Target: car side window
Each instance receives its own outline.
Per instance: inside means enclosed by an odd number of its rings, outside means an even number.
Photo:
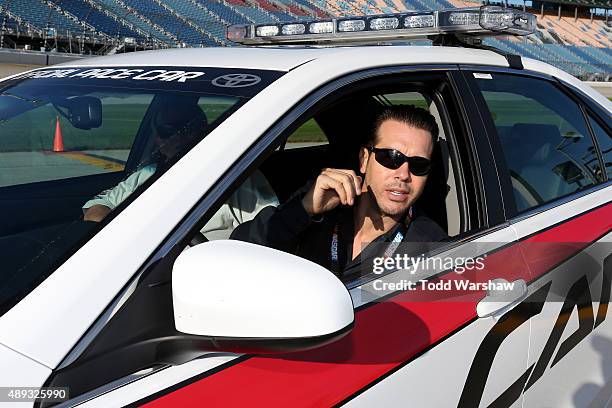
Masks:
[[[504,156],[509,170],[517,209],[520,212],[551,201],[594,185],[603,180],[596,149],[580,108],[574,101],[554,85],[546,80],[505,74],[494,73],[485,75],[475,75],[478,84],[495,125]]]

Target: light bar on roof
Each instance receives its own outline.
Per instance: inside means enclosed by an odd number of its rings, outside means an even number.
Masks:
[[[435,17],[433,13],[428,14],[424,14],[410,15],[405,17],[404,22],[404,28],[433,28],[435,25]]]
[[[332,21],[322,21],[318,22],[310,22],[308,25],[308,32],[311,34],[322,34],[333,33],[334,31],[334,22]]]
[[[375,18],[371,18],[369,22],[370,24],[370,30],[388,30],[397,29],[400,24],[400,17],[377,17]]]
[[[346,20],[339,20],[337,23],[337,32],[347,32],[364,31],[366,28],[366,23],[365,19],[350,19]]]
[[[461,8],[427,12],[408,12],[392,14],[344,17],[333,19],[250,25],[230,25],[227,30],[227,38],[233,42],[258,45],[273,44],[282,44],[317,43],[324,44],[370,42],[431,38],[441,34],[452,33],[469,36],[481,37],[496,35],[527,35],[535,32],[536,20],[534,15],[515,9],[493,6],[484,6],[480,7]]]

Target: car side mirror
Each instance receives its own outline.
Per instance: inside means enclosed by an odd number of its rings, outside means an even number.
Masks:
[[[75,128],[87,130],[100,127],[102,123],[102,105],[99,98],[88,96],[78,96],[72,98],[63,100],[59,103],[55,104],[65,109],[60,112],[70,121],[70,122]]]
[[[266,247],[240,241],[222,240],[204,243],[187,249],[178,256],[174,264],[172,274],[172,291],[175,326],[178,331],[189,334],[207,337],[222,351],[258,353],[290,352],[318,347],[333,342],[348,333],[353,326],[354,318],[352,299],[344,284],[325,268],[299,257]]]

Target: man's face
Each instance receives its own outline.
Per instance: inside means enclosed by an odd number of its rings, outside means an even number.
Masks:
[[[164,158],[168,159],[172,157],[180,151],[185,146],[186,140],[180,132],[167,136],[163,137],[156,133],[155,142],[158,150]]]
[[[415,176],[410,171],[408,163],[404,163],[397,169],[389,169],[377,162],[374,154],[363,147],[360,153],[360,171],[365,174],[363,186],[363,192],[369,191],[383,215],[394,216],[403,214],[417,199],[422,193],[428,176]],[[416,128],[395,120],[386,120],[379,128],[376,141],[374,147],[382,149],[395,149],[407,156],[418,156],[430,159],[433,151],[432,136],[428,131]]]
[[[159,114],[153,126],[153,130],[155,138],[155,143],[159,152],[167,159],[171,158],[181,151],[197,137],[202,135],[196,130],[200,130],[198,126],[199,122],[197,118],[191,118],[187,117],[178,110],[169,110]]]

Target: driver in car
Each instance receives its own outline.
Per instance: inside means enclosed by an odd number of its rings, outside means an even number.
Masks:
[[[155,148],[148,163],[144,163],[134,172],[117,185],[98,194],[83,205],[84,221],[102,221],[107,215],[127,198],[142,184],[157,171],[167,166],[170,161],[182,154],[195,141],[202,137],[207,127],[207,120],[205,115],[197,104],[174,101],[173,107],[158,110],[152,118],[152,133],[154,138]],[[234,228],[241,223],[250,220],[263,208],[267,206],[275,206],[279,204],[273,189],[261,172],[254,172],[237,190],[200,231],[208,239],[227,239]]]
[[[287,202],[276,208],[264,208],[253,220],[236,227],[230,238],[263,245],[295,254],[322,265],[344,279],[367,270],[367,265],[374,256],[393,257],[400,243],[411,242],[410,250],[426,251],[432,242],[443,240],[448,235],[414,205],[423,192],[431,166],[431,157],[438,134],[438,127],[434,118],[428,111],[409,105],[398,105],[384,108],[376,117],[368,138],[359,153],[359,176],[354,170],[330,168],[323,169],[314,182],[295,193]]]

